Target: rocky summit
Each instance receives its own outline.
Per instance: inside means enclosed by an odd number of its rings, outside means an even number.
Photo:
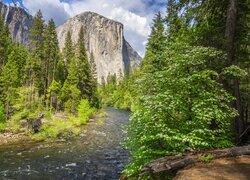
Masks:
[[[59,46],[61,50],[63,49],[66,36],[68,31],[71,31],[73,43],[77,41],[79,32],[81,27],[85,28],[84,29],[84,33],[85,37],[84,42],[89,56],[92,51],[95,57],[95,61],[97,68],[97,72],[98,82],[101,82],[102,77],[106,78],[110,74],[116,74],[117,76],[124,75],[126,68],[132,68],[138,66],[141,60],[141,58],[138,54],[129,44],[124,37],[124,32],[123,25],[120,23],[102,16],[98,14],[91,12],[85,12],[68,20],[63,24],[57,27],[57,31]],[[17,7],[7,6],[0,2],[0,15],[5,18],[5,22],[6,22],[8,26],[13,40],[22,44],[27,45],[29,41],[29,31],[32,25],[32,16],[27,13],[24,9]]]
[[[119,76],[122,72],[124,75],[126,67],[137,66],[140,62],[141,58],[133,48],[129,44],[124,38],[123,33],[123,26],[121,23],[111,20],[100,15],[92,12],[85,12],[74,17],[68,20],[62,25],[57,28],[57,32],[59,39],[59,46],[61,50],[64,45],[65,39],[68,31],[71,31],[73,43],[77,41],[79,32],[81,27],[84,27],[85,46],[89,55],[92,51],[94,53],[95,61],[97,68],[97,75],[99,83],[102,77],[107,77],[109,73],[111,74],[115,74]]]

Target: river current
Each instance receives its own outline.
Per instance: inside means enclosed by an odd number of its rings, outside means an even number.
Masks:
[[[21,142],[19,144],[0,146],[0,179],[23,179],[27,180],[30,179],[65,179],[108,180],[119,179],[120,176],[125,164],[128,163],[129,153],[121,147],[121,143],[124,137],[123,128],[128,122],[129,114],[128,112],[111,108],[107,108],[106,111],[108,115],[103,118],[103,122],[94,121],[83,127],[82,132],[80,136],[72,140],[60,142],[45,143]]]

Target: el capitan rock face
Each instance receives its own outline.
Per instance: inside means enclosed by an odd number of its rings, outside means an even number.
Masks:
[[[0,2],[0,15],[4,17],[5,21],[8,26],[12,39],[16,42],[18,42],[22,44],[27,45],[29,40],[29,31],[32,25],[32,16],[27,13],[24,9],[17,7],[7,6]]]
[[[138,54],[129,44],[125,39],[123,35],[123,26],[121,23],[111,20],[100,15],[92,12],[85,12],[74,17],[68,20],[63,24],[57,27],[57,31],[59,46],[61,51],[64,46],[65,39],[68,31],[70,31],[72,35],[72,39],[75,44],[78,39],[78,33],[83,25],[85,38],[84,41],[89,56],[91,52],[93,52],[97,69],[97,76],[99,84],[103,76],[106,80],[106,78],[110,72],[111,75],[115,74],[119,77],[121,73],[124,75],[126,67],[135,67],[140,64],[141,58]],[[29,31],[32,26],[33,18],[24,9],[17,7],[7,6],[0,2],[0,15],[4,17],[5,21],[9,28],[11,36],[13,41],[28,45],[29,39]]]
[[[57,27],[57,31],[59,42],[59,46],[61,50],[64,47],[65,39],[68,31],[70,31],[72,35],[73,42],[77,42],[79,32],[81,27],[85,28],[84,29],[85,45],[89,55],[91,51],[94,53],[95,61],[97,68],[97,72],[98,82],[101,82],[102,76],[106,78],[110,72],[110,74],[115,74],[119,77],[120,72],[125,73],[125,68],[128,66],[138,66],[142,58],[132,48],[126,41],[123,36],[123,26],[121,23],[114,21],[92,12],[85,12],[74,17],[68,20],[62,25]]]

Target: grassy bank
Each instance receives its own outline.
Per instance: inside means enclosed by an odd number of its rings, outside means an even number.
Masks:
[[[25,134],[29,136],[32,140],[39,141],[49,141],[59,139],[69,139],[73,137],[78,136],[81,132],[82,126],[87,124],[90,119],[94,119],[98,121],[102,122],[102,117],[107,114],[102,110],[98,110],[94,108],[90,107],[88,101],[83,100],[78,107],[77,111],[78,112],[74,114],[66,112],[51,112],[49,111],[37,112],[36,115],[29,115],[24,118],[23,119],[21,115],[17,115],[20,117],[15,116],[9,121],[0,123],[0,132],[6,132],[14,134]]]

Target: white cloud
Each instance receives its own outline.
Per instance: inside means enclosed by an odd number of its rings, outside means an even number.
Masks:
[[[46,20],[53,18],[58,25],[63,23],[67,19],[85,11],[92,11],[100,14],[107,17],[118,21],[124,24],[125,36],[127,40],[135,50],[137,50],[142,57],[145,51],[145,47],[150,30],[150,26],[154,15],[157,11],[161,10],[162,12],[163,8],[158,6],[157,3],[152,3],[149,5],[147,0],[135,0],[131,1],[117,0],[72,0],[68,1],[52,0],[23,0],[23,4],[29,11],[33,15],[40,9],[41,9]],[[157,2],[164,1],[162,0]]]

